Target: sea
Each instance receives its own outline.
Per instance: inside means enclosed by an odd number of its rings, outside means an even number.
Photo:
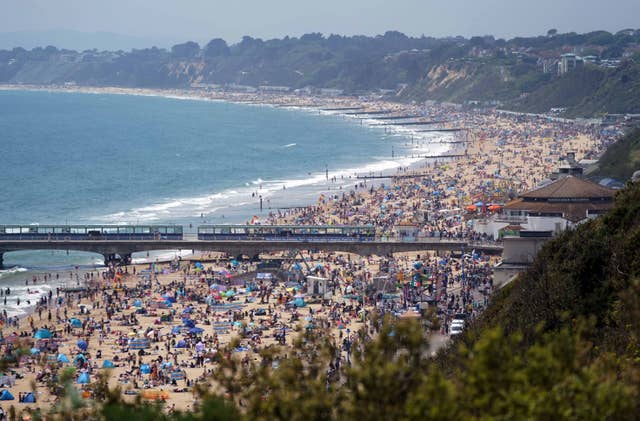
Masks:
[[[444,154],[449,146],[438,142],[451,136],[445,133],[422,133],[400,126],[381,126],[379,122],[312,109],[226,102],[162,96],[19,90],[0,90],[0,224],[138,224],[177,223],[193,229],[201,223],[243,223],[255,216],[262,219],[278,209],[316,204],[320,194],[340,194],[349,192],[357,182],[356,175],[376,175],[394,172],[399,168],[420,164],[419,156]],[[11,315],[25,314],[39,295],[57,287],[78,284],[77,270],[99,269],[103,259],[101,255],[62,250],[13,252],[4,254],[4,269],[0,270],[0,289],[12,289],[3,308]],[[135,256],[138,260],[174,257],[176,250]],[[44,273],[58,273],[51,281],[43,282]],[[34,288],[31,281],[35,276],[38,280]]]

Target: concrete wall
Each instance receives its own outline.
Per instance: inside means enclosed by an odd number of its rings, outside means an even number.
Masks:
[[[509,264],[530,264],[544,243],[550,239],[549,237],[514,237],[508,236],[503,239],[503,255],[502,262]]]

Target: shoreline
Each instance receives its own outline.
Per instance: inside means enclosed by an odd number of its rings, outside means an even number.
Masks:
[[[299,174],[280,180],[253,180],[251,185],[239,185],[201,196],[179,196],[156,201],[92,217],[95,223],[131,223],[135,221],[154,223],[163,222],[156,209],[174,208],[179,211],[186,206],[205,207],[204,211],[199,212],[210,215],[209,223],[246,223],[255,211],[246,210],[254,205],[243,194],[249,195],[260,186],[260,193],[264,199],[278,204],[265,206],[266,212],[295,207],[312,207],[319,196],[333,194],[339,189],[347,188],[358,181],[356,176],[397,174],[399,169],[408,168],[417,172],[426,164],[435,160],[420,157],[425,154],[429,156],[449,154],[455,145],[442,141],[455,135],[450,133],[426,134],[405,126],[394,125],[374,117],[361,118],[328,108],[360,107],[393,109],[395,113],[417,115],[419,107],[385,101],[364,101],[354,97],[330,98],[265,93],[253,94],[220,92],[186,89],[158,89],[136,88],[41,85],[6,85],[0,85],[0,91],[23,91],[141,96],[209,102],[223,102],[235,104],[274,107],[292,111],[336,116],[352,121],[355,125],[359,119],[364,129],[383,130],[383,125],[371,122],[384,123],[385,133],[390,132],[389,136],[399,136],[407,150],[406,154],[393,156],[393,148],[390,144],[392,154],[390,158],[369,159],[358,167],[338,168],[328,172],[328,176],[318,173],[308,177]],[[284,183],[288,191],[292,188],[304,196],[315,195],[312,199],[288,198],[281,191]],[[166,218],[189,223],[203,222],[194,214],[189,216],[177,214]],[[416,153],[412,153],[414,137],[420,138],[416,141]],[[234,221],[224,217],[227,212]],[[328,183],[335,177],[336,184]],[[417,147],[422,142],[422,148]]]

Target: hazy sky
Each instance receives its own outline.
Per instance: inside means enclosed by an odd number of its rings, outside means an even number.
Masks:
[[[549,28],[556,28],[561,32],[583,32],[599,29],[614,31],[630,27],[640,27],[640,0],[358,0],[60,0],[0,0],[0,32],[66,29],[88,32],[103,31],[167,41],[208,40],[217,36],[235,43],[244,35],[269,39],[286,35],[297,36],[309,32],[352,34],[381,34],[388,30],[398,30],[409,35],[445,36],[450,35],[466,36],[492,34],[498,37],[544,34]]]

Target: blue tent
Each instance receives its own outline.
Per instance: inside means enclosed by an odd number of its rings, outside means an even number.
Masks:
[[[79,360],[80,361],[84,362],[86,361],[86,357],[82,354],[78,354],[74,359],[74,364],[77,364]]]
[[[86,341],[82,340],[78,340],[77,343],[77,347],[83,351],[87,349],[88,345],[88,343]]]
[[[179,340],[175,346],[175,348],[186,348],[187,346],[186,342],[184,340]]]
[[[70,361],[67,356],[63,354],[59,354],[57,358],[57,362],[64,363],[69,363]]]
[[[36,402],[36,398],[33,392],[29,392],[25,395],[24,396],[22,402],[25,403],[34,403]]]
[[[306,306],[306,302],[301,298],[296,298],[298,299],[294,300],[294,305],[297,307],[302,307]]]
[[[194,334],[199,334],[204,332],[204,329],[199,327],[194,327],[189,330],[189,333]]]
[[[133,306],[138,307],[142,307],[142,303],[141,300],[138,299],[134,301]]]
[[[40,352],[41,351],[37,348],[31,348],[30,353],[33,355],[39,354]]]
[[[115,367],[112,361],[108,360],[104,360],[102,367],[103,368],[113,368]]]
[[[184,326],[191,328],[195,327],[195,321],[188,319],[184,319],[183,322]]]
[[[46,329],[40,329],[34,334],[33,338],[38,339],[48,339],[52,337],[52,335],[50,331]]]
[[[0,400],[13,400],[15,399],[14,396],[7,390],[5,389],[0,392]]]
[[[76,318],[72,318],[70,321],[72,327],[77,328],[81,328],[82,326],[82,321]]]
[[[90,378],[88,373],[86,372],[82,372],[84,373],[81,373],[77,380],[77,383],[80,384],[86,384],[90,383]]]
[[[150,374],[151,372],[151,367],[147,364],[142,364],[140,368],[141,373],[146,374]]]
[[[182,314],[189,314],[193,313],[194,309],[192,307],[188,307],[183,310]]]

